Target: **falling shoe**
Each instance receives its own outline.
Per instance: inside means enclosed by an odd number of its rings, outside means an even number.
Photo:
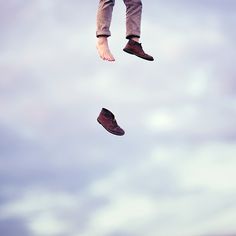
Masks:
[[[123,50],[124,51],[130,54],[136,55],[137,56],[141,58],[149,61],[153,61],[154,59],[153,57],[147,54],[143,51],[141,43],[139,43],[131,39],[130,39]]]
[[[105,108],[102,108],[102,110],[99,115],[97,119],[98,122],[109,132],[115,135],[121,136],[125,134],[124,130],[118,126],[117,121],[116,123],[115,116],[110,111]]]

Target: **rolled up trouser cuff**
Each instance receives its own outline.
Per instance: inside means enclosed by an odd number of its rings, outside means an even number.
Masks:
[[[139,38],[140,38],[140,35],[134,34],[130,34],[126,36],[126,39]]]
[[[96,31],[96,37],[102,37],[100,36],[106,37],[110,37],[111,35],[110,31]]]

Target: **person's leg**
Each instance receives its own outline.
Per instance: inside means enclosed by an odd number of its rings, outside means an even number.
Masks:
[[[98,39],[97,40],[97,49],[100,56],[103,60],[113,61],[115,60],[112,54],[109,49],[108,42],[108,38],[111,34],[110,29],[110,27],[112,16],[113,7],[115,3],[115,0],[100,0],[99,3],[97,14],[97,26],[96,35]]]
[[[138,42],[140,37],[141,27],[142,6],[142,4],[141,0],[123,0],[126,6],[126,38],[128,39],[132,39]]]
[[[139,42],[140,35],[141,29],[141,24],[142,8],[142,4],[141,0],[123,0],[126,6],[126,38],[129,40],[127,44],[123,50],[128,53],[135,55],[146,60],[153,61],[153,57],[149,55],[144,52],[140,43]]]

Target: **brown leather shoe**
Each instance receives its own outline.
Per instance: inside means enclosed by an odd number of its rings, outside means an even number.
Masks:
[[[149,61],[153,61],[154,59],[153,57],[147,54],[143,51],[141,43],[139,43],[131,39],[130,38],[124,49],[122,50],[130,54],[132,54]]]
[[[109,132],[115,135],[121,136],[125,134],[124,130],[118,126],[117,121],[116,123],[115,117],[112,112],[111,112],[105,108],[102,108],[102,109],[97,119],[98,122]]]

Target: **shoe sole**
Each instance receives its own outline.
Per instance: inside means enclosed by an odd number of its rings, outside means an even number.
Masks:
[[[123,134],[114,132],[114,131],[108,129],[100,122],[98,118],[97,119],[98,123],[104,127],[108,132],[114,135],[121,136],[125,135],[124,134],[123,132]]]
[[[144,57],[138,55],[134,53],[132,52],[134,51],[124,48],[123,51],[130,54],[134,55],[145,60],[152,61],[154,61],[154,59],[148,59]]]

